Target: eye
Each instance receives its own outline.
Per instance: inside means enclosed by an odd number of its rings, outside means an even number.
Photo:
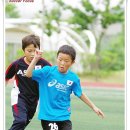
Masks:
[[[28,52],[32,52],[32,50],[28,50]]]
[[[59,61],[62,61],[62,59],[59,59]]]

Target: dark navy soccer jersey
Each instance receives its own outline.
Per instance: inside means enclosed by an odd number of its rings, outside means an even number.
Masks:
[[[29,103],[33,103],[37,101],[39,96],[38,83],[35,81],[31,79],[33,78],[29,78],[25,76],[26,72],[27,69],[29,65],[24,61],[24,57],[21,58],[15,61],[7,68],[5,77],[6,79],[6,81],[14,77],[15,78],[14,81],[14,87],[18,89],[19,91],[18,97],[19,96],[24,99]],[[35,67],[35,69],[39,69],[45,66],[51,66],[51,64],[44,59],[41,58],[37,63]]]

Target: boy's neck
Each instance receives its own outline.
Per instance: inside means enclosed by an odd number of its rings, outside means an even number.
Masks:
[[[25,63],[29,65],[31,62],[29,62],[26,58],[25,56],[24,59]]]

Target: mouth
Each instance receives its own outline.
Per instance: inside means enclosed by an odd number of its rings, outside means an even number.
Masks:
[[[64,67],[60,67],[60,69],[64,69]]]
[[[31,57],[30,60],[32,61],[34,57]]]

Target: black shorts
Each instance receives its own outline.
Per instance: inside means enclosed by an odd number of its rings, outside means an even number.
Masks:
[[[41,120],[41,123],[43,130],[72,130],[72,124],[70,120],[60,121],[53,121]]]

